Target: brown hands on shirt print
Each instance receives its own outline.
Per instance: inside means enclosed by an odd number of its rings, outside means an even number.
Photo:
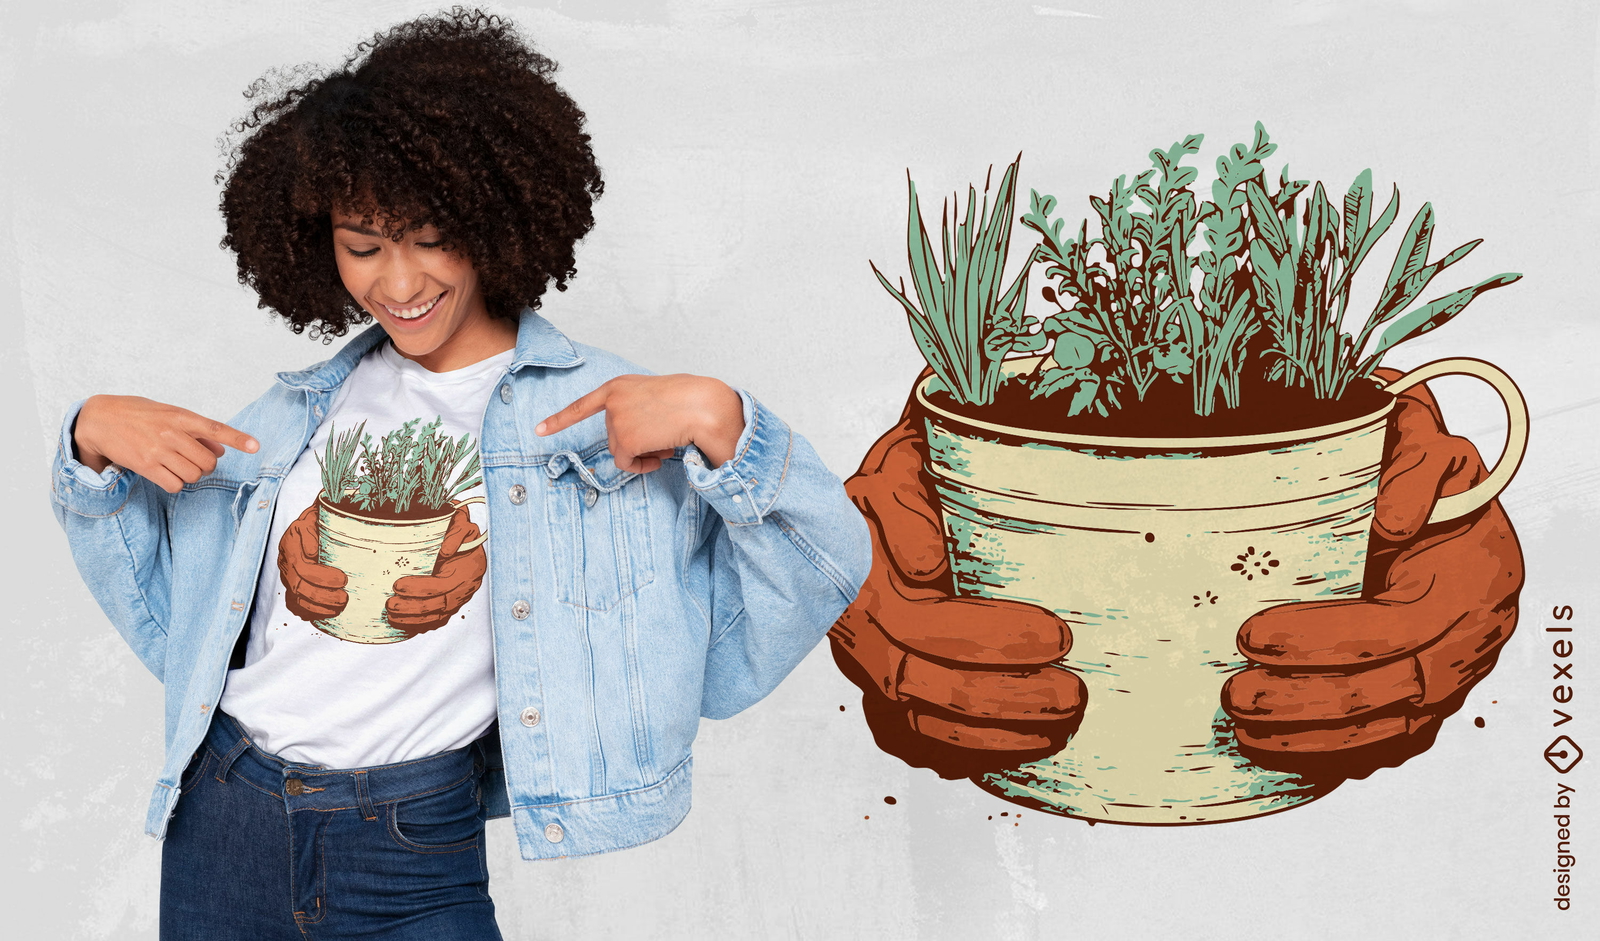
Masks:
[[[1020,157],[976,210],[976,187],[945,222],[942,254],[923,223],[913,183],[907,220],[910,288],[879,275],[927,361],[898,423],[875,443],[846,489],[873,529],[874,565],[858,597],[830,632],[836,662],[862,690],[866,720],[882,750],[1044,812],[1130,825],[1216,823],[1286,810],[1431,748],[1441,725],[1491,670],[1515,626],[1524,571],[1518,540],[1498,499],[1527,446],[1528,410],[1513,380],[1480,359],[1444,359],[1404,373],[1377,366],[1390,347],[1448,322],[1480,294],[1518,280],[1508,273],[1415,305],[1434,276],[1470,253],[1476,240],[1430,261],[1435,215],[1426,203],[1407,227],[1375,307],[1354,337],[1342,329],[1353,274],[1398,213],[1399,193],[1375,213],[1370,173],[1362,172],[1340,202],[1262,166],[1276,148],[1258,124],[1254,141],[1224,151],[1208,192],[1191,190],[1199,134],[1150,153],[1155,167],[1091,200],[1101,233],[1050,218],[1057,201],[1036,191],[1019,221],[1039,238],[1020,271],[1004,280]],[[1489,469],[1467,439],[1450,434],[1425,381],[1443,375],[1473,375],[1500,394],[1509,424],[1504,454]],[[1050,282],[1031,291],[1048,309],[1027,310],[1035,264]]]
[[[279,544],[278,561],[286,608],[331,636],[358,644],[397,643],[444,626],[479,589],[487,567],[483,544],[487,537],[469,518],[467,506],[485,501],[482,497],[460,498],[460,494],[482,483],[477,445],[467,433],[456,439],[437,434],[441,423],[437,418],[417,432],[418,418],[390,431],[376,447],[362,424],[341,433],[331,428],[325,452],[317,455],[323,484],[317,500],[287,527]]]

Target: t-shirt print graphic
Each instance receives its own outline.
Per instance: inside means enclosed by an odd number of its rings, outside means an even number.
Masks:
[[[363,422],[348,430],[330,429],[324,454],[317,455],[323,485],[314,502],[285,531],[280,543],[278,563],[286,607],[336,639],[365,644],[398,643],[444,625],[476,592],[487,568],[483,544],[488,535],[470,521],[465,506],[485,502],[481,495],[458,500],[460,494],[483,483],[477,445],[467,433],[456,439],[439,435],[440,417],[418,429],[420,417],[388,432],[376,447]]]

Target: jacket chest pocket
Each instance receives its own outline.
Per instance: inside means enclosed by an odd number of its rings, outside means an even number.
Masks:
[[[546,503],[557,596],[562,603],[591,610],[606,611],[654,580],[653,542],[649,520],[649,489],[647,477],[618,470],[608,449],[602,448],[580,458],[576,452],[564,451],[554,455],[546,466],[548,491]]]

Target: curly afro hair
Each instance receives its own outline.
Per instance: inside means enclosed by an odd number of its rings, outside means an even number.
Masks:
[[[239,279],[295,330],[328,340],[372,319],[345,290],[336,269],[329,213],[336,209],[361,214],[392,239],[429,223],[439,227],[447,250],[459,252],[474,264],[490,315],[514,320],[523,307],[536,307],[551,280],[560,291],[575,274],[574,247],[593,225],[592,202],[604,189],[584,126],[585,115],[551,79],[556,63],[535,51],[502,18],[460,8],[397,26],[358,46],[339,70],[285,89],[266,77],[246,91],[247,99],[267,98],[230,129],[235,140],[219,178],[226,234],[221,244],[236,253]]]

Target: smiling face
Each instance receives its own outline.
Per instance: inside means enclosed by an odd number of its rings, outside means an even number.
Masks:
[[[331,218],[337,268],[343,284],[352,297],[378,321],[400,353],[432,371],[439,372],[460,368],[515,347],[516,324],[489,316],[474,267],[464,256],[441,249],[441,234],[432,224],[407,230],[398,242],[387,237],[369,220],[356,213],[335,210]]]

